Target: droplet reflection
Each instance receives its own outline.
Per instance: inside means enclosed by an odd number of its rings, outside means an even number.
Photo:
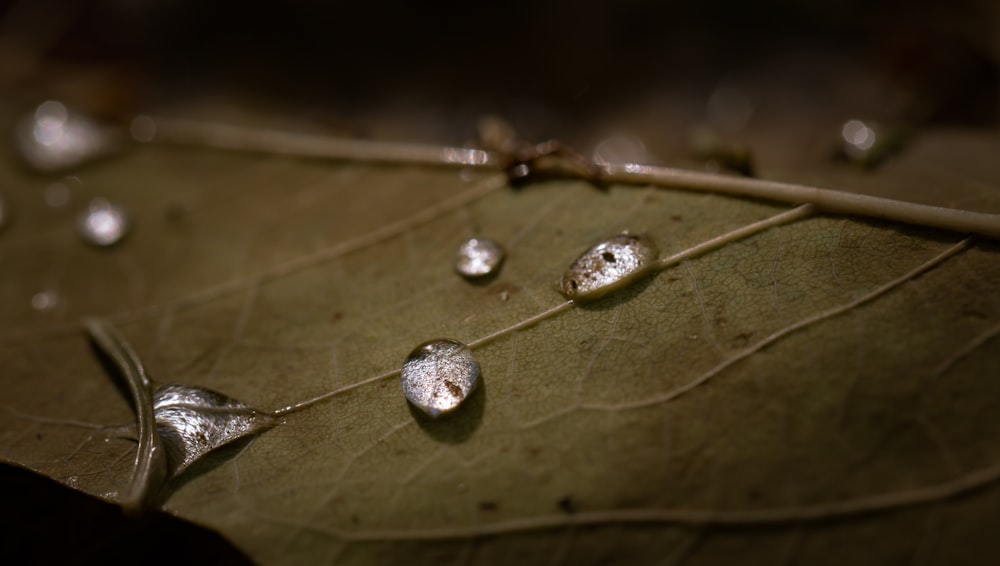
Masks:
[[[601,297],[612,291],[627,285],[647,273],[656,266],[659,251],[654,242],[647,236],[623,234],[613,237],[594,246],[582,254],[563,275],[559,283],[559,289],[567,298],[579,301],[593,300]]]
[[[500,244],[492,240],[480,238],[472,238],[462,243],[458,250],[455,263],[455,269],[463,276],[469,278],[477,278],[495,273],[501,265],[505,257],[505,251]]]
[[[81,217],[79,223],[79,230],[81,235],[88,243],[101,247],[111,246],[118,242],[126,235],[129,225],[129,221],[126,213],[122,208],[102,198],[95,198],[90,203],[88,209]]]
[[[431,417],[435,418],[454,411],[473,393],[479,384],[480,368],[469,347],[459,342],[448,339],[438,339],[422,344],[412,351],[404,363],[401,374],[401,382],[404,395],[413,405]]]
[[[114,151],[118,146],[116,134],[88,117],[69,111],[65,105],[58,101],[50,100],[39,105],[34,112],[21,119],[16,129],[16,149],[20,157],[29,166],[40,173],[50,173],[73,168]]]

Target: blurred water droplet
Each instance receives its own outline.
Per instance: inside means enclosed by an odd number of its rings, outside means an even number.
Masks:
[[[78,177],[70,176],[51,183],[46,186],[43,192],[43,197],[47,206],[54,208],[61,208],[67,205],[71,200],[73,193],[82,186],[82,182]]]
[[[500,244],[492,240],[480,238],[471,238],[463,243],[459,248],[456,258],[455,267],[460,274],[469,278],[475,278],[484,276],[494,273],[501,265],[505,257],[505,251]]]
[[[595,146],[592,157],[594,162],[599,165],[606,166],[610,164],[625,163],[647,163],[651,160],[644,143],[637,137],[633,135],[617,134],[604,139]]]
[[[56,291],[46,290],[33,295],[31,299],[31,305],[35,310],[42,311],[49,311],[57,307],[61,299]]]
[[[404,395],[414,406],[434,418],[454,411],[479,386],[480,368],[471,351],[465,344],[449,339],[438,339],[422,344],[412,351],[404,363],[401,374],[401,382]]]
[[[87,242],[100,247],[110,246],[120,241],[127,233],[129,226],[128,216],[122,208],[102,198],[91,199],[88,209],[81,217],[79,223],[79,230],[81,235]]]
[[[241,438],[267,430],[277,422],[270,414],[259,412],[245,404],[222,394],[206,389],[173,384],[161,387],[154,393],[153,400],[154,412],[157,429],[166,452],[171,474],[178,475],[203,456],[214,450]]]
[[[658,248],[651,239],[645,236],[623,234],[609,239],[594,246],[582,254],[569,268],[562,277],[559,283],[559,290],[568,298],[575,300],[590,300],[599,298],[614,290],[629,284],[655,267],[658,255]]]
[[[156,135],[157,129],[157,124],[150,116],[141,115],[136,117],[131,121],[130,128],[130,134],[135,141],[142,143],[147,143],[153,140]]]
[[[856,160],[862,160],[866,159],[875,146],[878,140],[878,133],[874,125],[866,123],[860,120],[853,119],[844,123],[841,130],[841,135],[844,142],[843,148],[846,155],[850,158]]]
[[[71,111],[61,102],[51,100],[42,103],[30,114],[21,119],[16,128],[16,151],[26,164],[39,172],[50,173],[72,168],[108,154],[118,149],[118,135],[112,130],[83,115]]]
[[[706,117],[712,126],[728,133],[737,133],[744,129],[752,116],[755,109],[755,105],[746,92],[733,86],[721,85],[712,92],[707,102],[706,109]]]

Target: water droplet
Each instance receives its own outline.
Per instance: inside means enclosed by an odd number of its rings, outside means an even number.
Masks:
[[[49,184],[45,188],[43,194],[44,201],[49,207],[56,208],[60,208],[65,206],[70,202],[73,192],[81,187],[83,183],[77,176],[70,176]]]
[[[31,299],[31,304],[34,309],[40,311],[49,311],[58,306],[60,299],[59,294],[51,290],[46,290],[33,295]]]
[[[462,244],[459,248],[456,259],[455,268],[462,275],[469,278],[477,278],[494,273],[501,265],[505,257],[505,251],[502,246],[493,240],[478,238],[471,238]]]
[[[594,149],[592,157],[594,162],[603,166],[621,163],[645,163],[650,161],[650,157],[643,142],[637,136],[624,134],[617,134],[608,137],[597,144]]]
[[[65,482],[67,486],[74,488],[78,487],[79,483],[79,476],[75,475],[71,475],[65,478]]]
[[[126,235],[129,225],[128,216],[122,208],[102,198],[91,199],[88,209],[81,217],[79,223],[79,230],[82,236],[87,242],[100,247],[110,246],[118,242]]]
[[[34,112],[21,119],[16,128],[16,150],[26,164],[41,173],[50,173],[75,167],[112,152],[118,149],[118,136],[110,129],[85,116],[71,111],[61,102],[50,100],[39,105]]]
[[[259,412],[243,403],[217,392],[206,389],[173,384],[164,386],[156,391],[153,397],[154,414],[158,432],[166,452],[168,464],[173,474],[178,475],[204,455],[238,439],[267,430],[277,422],[270,414]]]
[[[622,234],[609,239],[594,246],[582,254],[569,268],[562,277],[558,285],[560,290],[567,298],[580,301],[596,299],[628,284],[645,274],[656,265],[658,250],[654,242],[647,236]]]
[[[144,115],[139,115],[132,120],[130,126],[130,134],[135,141],[142,143],[147,143],[151,141],[155,138],[157,130],[157,124],[151,117]]]
[[[848,158],[859,161],[867,159],[870,153],[875,147],[879,137],[877,130],[875,126],[856,119],[852,119],[844,123],[841,130],[841,135],[844,142],[843,149]]]
[[[755,110],[755,105],[753,101],[744,90],[733,86],[723,84],[714,89],[707,102],[706,109],[706,117],[712,126],[728,133],[736,133],[742,131],[747,125]]]
[[[480,368],[469,347],[459,342],[448,339],[437,339],[422,344],[412,351],[404,363],[401,374],[402,389],[405,396],[413,405],[434,418],[454,411],[479,386]]]

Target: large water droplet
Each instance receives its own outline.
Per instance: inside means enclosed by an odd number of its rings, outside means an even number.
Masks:
[[[475,390],[479,384],[480,368],[469,347],[462,343],[448,339],[437,339],[422,344],[412,351],[404,363],[401,374],[402,389],[405,396],[413,405],[434,418],[455,411]]]
[[[265,431],[276,424],[276,420],[269,414],[259,412],[243,403],[217,392],[206,389],[173,384],[164,386],[154,393],[153,405],[158,434],[166,451],[168,464],[173,475],[178,475],[204,455],[236,440]]]
[[[73,168],[119,149],[118,134],[112,130],[83,115],[71,111],[61,102],[50,100],[39,105],[34,112],[21,119],[16,128],[16,150],[23,161],[38,172],[50,173]]]
[[[126,235],[129,225],[128,216],[122,208],[102,198],[91,199],[88,209],[81,217],[79,221],[79,230],[81,235],[87,242],[97,246],[104,247],[110,246],[118,242]]]
[[[658,250],[654,242],[646,236],[622,234],[604,241],[587,250],[572,264],[559,281],[559,290],[568,298],[579,301],[597,299],[636,280],[656,266]]]
[[[471,238],[463,243],[458,250],[455,266],[456,270],[462,275],[469,278],[478,278],[494,273],[501,265],[505,257],[505,251],[501,245],[492,240],[480,238]]]

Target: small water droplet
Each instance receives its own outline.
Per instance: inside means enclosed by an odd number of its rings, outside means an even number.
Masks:
[[[46,290],[34,294],[31,299],[31,304],[34,309],[42,312],[51,310],[58,306],[60,299],[59,294],[51,290]]]
[[[122,208],[102,198],[91,199],[88,209],[81,217],[79,223],[79,230],[81,235],[88,243],[101,247],[110,246],[120,241],[127,233],[129,225],[128,216]]]
[[[569,268],[562,277],[558,285],[559,289],[567,298],[580,301],[596,299],[628,284],[645,274],[656,265],[658,250],[654,242],[647,236],[623,234],[611,238],[592,247],[582,254]]]
[[[202,388],[172,384],[161,387],[153,395],[154,414],[158,432],[167,454],[168,463],[173,474],[178,475],[204,455],[235,440],[264,431],[276,424],[275,419],[269,414],[259,412],[243,403],[217,392]]]
[[[78,177],[70,176],[49,184],[44,188],[43,197],[47,206],[54,208],[61,208],[69,204],[73,192],[81,187],[83,183]]]
[[[480,368],[469,347],[457,341],[448,339],[436,339],[420,345],[410,353],[404,363],[401,374],[401,382],[404,395],[413,405],[434,418],[454,411],[479,386]]]
[[[76,488],[79,484],[79,477],[76,475],[71,475],[66,478],[65,483],[70,487]]]
[[[594,162],[603,166],[620,163],[645,163],[651,160],[643,141],[636,136],[625,134],[615,134],[604,139],[595,146],[592,157]]]
[[[501,245],[492,240],[480,238],[471,238],[463,243],[458,250],[455,265],[456,270],[462,275],[469,278],[478,278],[494,273],[501,265],[505,257],[505,251]]]
[[[130,126],[130,134],[135,141],[142,143],[147,143],[151,141],[155,138],[157,130],[157,124],[151,117],[144,115],[139,115],[132,120]]]
[[[69,169],[110,153],[118,148],[118,136],[110,129],[83,115],[71,111],[60,101],[50,100],[41,104],[30,114],[21,119],[16,128],[16,150],[23,161],[38,172],[49,173]]]
[[[844,123],[841,130],[841,135],[844,142],[843,148],[844,152],[848,158],[858,161],[862,161],[868,158],[870,153],[875,147],[879,137],[876,126],[856,119],[852,119]]]

